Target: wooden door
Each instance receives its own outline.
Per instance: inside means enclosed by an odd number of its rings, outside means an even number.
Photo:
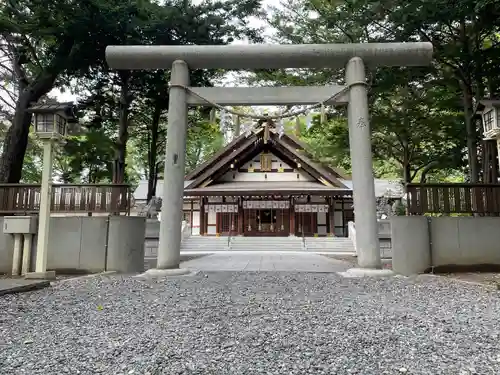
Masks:
[[[237,234],[238,230],[238,213],[229,213],[223,212],[225,213],[217,213],[216,221],[217,233],[225,235],[232,234]]]
[[[317,231],[317,213],[309,212],[295,212],[295,220],[296,236],[313,236]]]

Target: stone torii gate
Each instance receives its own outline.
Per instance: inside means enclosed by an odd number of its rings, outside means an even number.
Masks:
[[[358,266],[366,270],[381,268],[372,159],[365,64],[370,67],[385,66],[421,66],[430,64],[433,50],[432,43],[391,43],[375,44],[360,44],[255,45],[155,46],[107,46],[106,59],[110,69],[134,70],[171,69],[171,85],[169,98],[168,131],[163,198],[157,268],[163,270],[178,269],[180,260],[182,208],[183,200],[188,105],[209,105],[213,103],[230,106],[249,105],[269,105],[348,104],[348,118],[352,173]],[[345,86],[299,87],[240,87],[236,88],[216,87],[189,87],[189,69],[275,69],[279,68],[345,68]],[[331,99],[338,92],[338,97]]]

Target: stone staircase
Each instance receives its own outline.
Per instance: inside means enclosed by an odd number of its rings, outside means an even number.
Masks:
[[[196,251],[201,252],[234,251],[298,251],[321,252],[333,252],[351,254],[355,253],[354,247],[351,240],[347,238],[337,237],[306,237],[303,242],[302,237],[249,237],[237,236],[231,237],[229,245],[227,237],[201,236],[191,236],[184,239],[181,245],[181,251],[184,252]],[[146,238],[146,258],[156,258],[157,253],[158,239]]]
[[[352,242],[349,238],[339,237],[305,237],[305,246],[307,251],[312,252],[329,252],[344,253],[350,255],[355,254],[355,250]]]
[[[231,238],[231,245],[229,250],[234,251],[303,251],[303,243],[302,238],[298,237],[248,237],[236,236]]]
[[[224,251],[228,251],[228,237],[200,236],[191,236],[184,239],[181,245],[181,252],[190,251],[203,251],[207,252]]]

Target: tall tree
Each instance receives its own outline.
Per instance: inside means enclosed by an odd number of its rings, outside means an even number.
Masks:
[[[492,93],[494,89],[485,90],[485,82],[494,81],[487,77],[495,76],[494,70],[499,54],[496,38],[498,27],[498,4],[492,2],[458,1],[456,9],[450,9],[448,2],[437,0],[420,0],[409,4],[392,1],[360,1],[295,0],[280,9],[276,8],[269,22],[276,29],[275,40],[282,42],[294,43],[351,42],[391,42],[432,41],[436,51],[434,63],[429,69],[373,69],[368,71],[374,140],[375,153],[384,150],[385,155],[375,155],[384,159],[393,158],[402,168],[402,178],[408,181],[418,172],[426,172],[437,166],[459,168],[462,162],[460,148],[467,139],[470,181],[477,181],[478,174],[476,125],[472,118],[474,105],[488,91]],[[307,83],[338,82],[343,78],[328,69],[318,72],[257,72],[257,79],[288,84],[300,81]],[[336,124],[336,131],[343,129]],[[457,110],[457,103],[463,104]]]
[[[0,182],[18,182],[20,179],[32,116],[26,110],[32,102],[36,102],[61,81],[63,72],[70,75],[80,71],[85,71],[99,59],[103,58],[105,48],[115,34],[118,25],[125,25],[132,18],[141,16],[143,2],[132,0],[123,1],[114,0],[98,1],[88,0],[79,2],[77,8],[74,2],[66,0],[55,0],[50,3],[38,0],[8,0],[0,6],[0,27],[1,43],[6,44],[18,93],[13,120],[5,139],[0,162]]]

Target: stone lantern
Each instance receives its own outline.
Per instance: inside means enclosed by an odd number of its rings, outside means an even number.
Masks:
[[[500,100],[481,100],[478,107],[478,111],[481,115],[482,119],[483,131],[484,138],[489,139],[500,139]]]
[[[38,103],[31,106],[28,111],[34,114],[34,124],[36,133],[43,143],[43,154],[42,175],[40,191],[39,218],[37,237],[36,259],[35,272],[28,272],[25,277],[32,279],[55,279],[55,271],[47,271],[47,262],[50,216],[50,207],[52,183],[53,148],[55,143],[61,142],[67,134],[68,123],[75,123],[74,107],[72,103],[50,103],[38,104]]]
[[[483,153],[482,157],[483,167],[483,182],[488,183],[499,183],[499,165],[498,156],[500,153],[500,99],[486,99],[478,102],[476,115],[480,116],[482,125],[483,139]]]
[[[34,114],[35,133],[42,139],[48,139],[59,140],[65,137],[68,132],[68,126],[76,122],[73,103],[69,102],[67,103],[57,103],[35,104],[30,107],[28,111]]]

